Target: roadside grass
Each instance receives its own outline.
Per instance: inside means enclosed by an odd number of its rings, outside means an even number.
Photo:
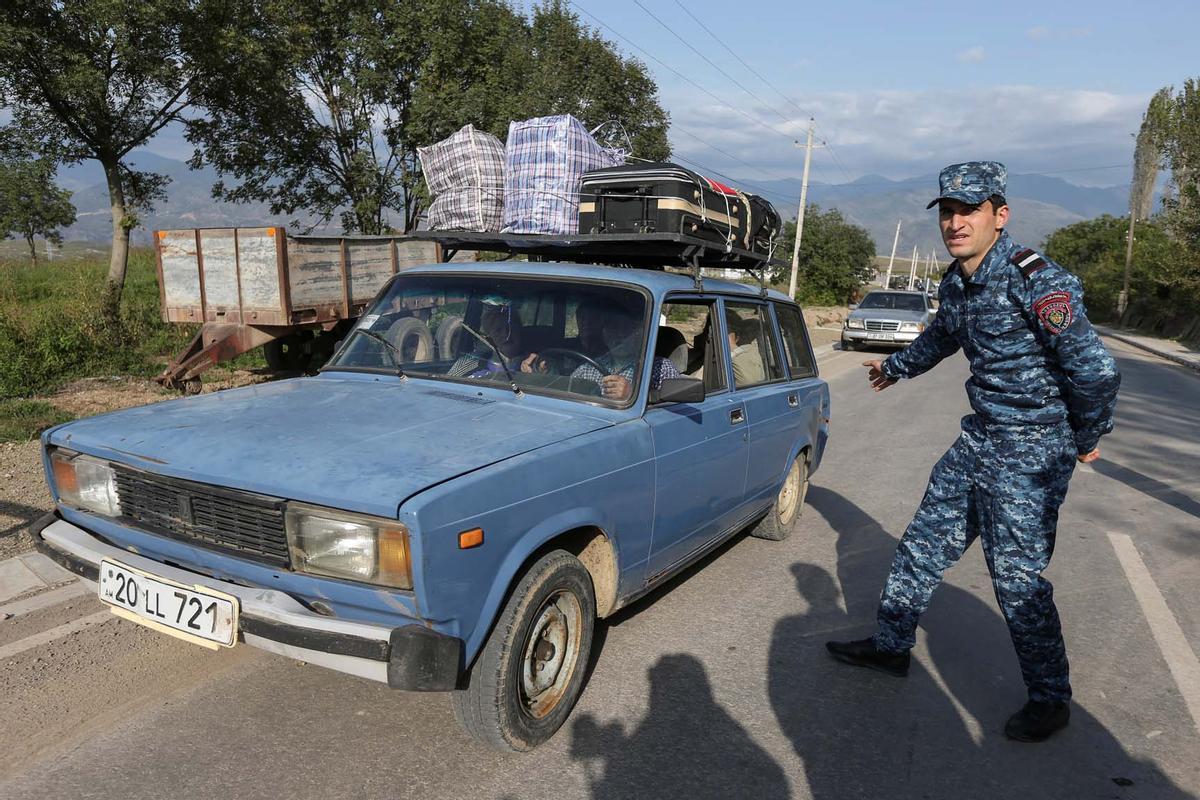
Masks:
[[[189,341],[198,327],[162,322],[153,250],[137,248],[131,252],[122,303],[120,324],[113,329],[103,324],[99,312],[108,259],[85,255],[40,264],[35,268],[25,260],[0,260],[0,399],[27,398],[50,391],[75,378],[111,375],[151,376],[158,373],[169,358]]]
[[[31,440],[47,428],[74,419],[73,415],[46,402],[31,400],[0,400],[0,442],[16,441],[21,442]]]

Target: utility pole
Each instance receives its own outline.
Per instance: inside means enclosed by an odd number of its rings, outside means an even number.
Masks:
[[[907,289],[912,290],[914,285],[916,270],[916,263],[918,255],[918,249],[915,245],[910,263],[910,276]]]
[[[806,200],[812,151],[814,147],[813,139],[815,122],[813,118],[810,118],[807,137],[802,183],[797,220],[789,288],[789,297],[794,299],[796,290],[798,266],[798,259],[806,207]],[[795,146],[800,146],[797,141]]]
[[[892,273],[893,265],[895,257],[902,220],[897,223],[893,246],[889,260],[886,279],[883,288],[890,289],[890,285]]]
[[[1135,210],[1131,205],[1124,269],[1123,288],[1119,294],[1117,307],[1118,313],[1118,323],[1122,319],[1129,302],[1129,292],[1130,276],[1134,238]]]

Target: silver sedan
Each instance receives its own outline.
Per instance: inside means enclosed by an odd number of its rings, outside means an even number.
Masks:
[[[855,350],[866,345],[893,347],[903,347],[912,342],[932,321],[936,312],[929,297],[920,291],[877,290],[869,292],[858,305],[850,305],[851,312],[844,325],[841,335],[841,347],[846,350]]]

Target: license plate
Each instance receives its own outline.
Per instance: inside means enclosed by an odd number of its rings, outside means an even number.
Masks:
[[[894,340],[894,334],[889,332],[887,333],[871,332],[866,335],[869,340],[875,340],[890,341]]]
[[[100,563],[99,598],[121,616],[165,633],[214,649],[218,646],[233,646],[236,640],[239,605],[236,597],[198,586],[188,587],[112,561],[104,560]]]

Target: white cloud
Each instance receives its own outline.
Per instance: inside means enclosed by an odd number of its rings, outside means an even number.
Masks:
[[[968,63],[975,63],[982,62],[985,58],[984,48],[980,46],[975,46],[956,54],[956,58],[960,61]]]
[[[813,159],[814,179],[839,183],[871,173],[900,179],[932,173],[948,162],[993,157],[1006,162],[1013,173],[1076,171],[1064,176],[1077,183],[1114,186],[1130,179],[1127,167],[1095,171],[1093,167],[1129,164],[1132,150],[1131,132],[1136,132],[1150,95],[1024,86],[1001,86],[984,89],[952,90],[839,92],[797,96],[818,121],[817,137],[833,144],[833,152],[818,150]],[[736,158],[727,157],[676,131],[670,136],[676,152],[712,169],[751,181],[800,176],[804,154],[790,142],[806,129],[808,119],[799,115],[787,125],[763,113],[760,118],[779,132],[774,133],[707,99],[684,94],[665,98],[674,122]]]

